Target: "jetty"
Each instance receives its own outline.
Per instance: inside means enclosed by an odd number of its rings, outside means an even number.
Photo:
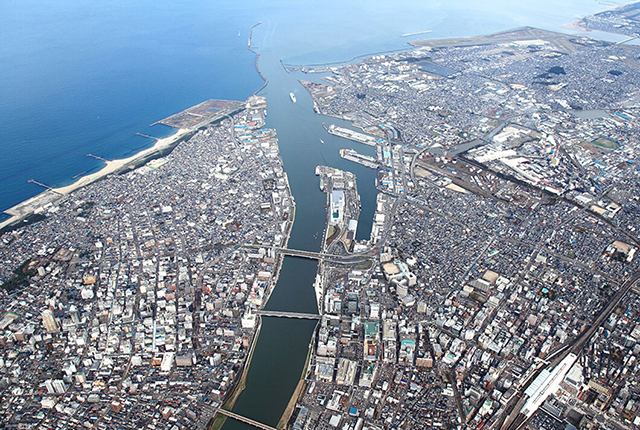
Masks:
[[[375,158],[365,155],[359,153],[354,150],[350,149],[340,149],[340,156],[344,159],[360,164],[373,169],[377,169],[380,165]]]
[[[375,146],[382,138],[373,136],[358,132],[345,128],[337,126],[333,124],[327,127],[323,123],[323,127],[331,134],[361,143],[371,146]]]

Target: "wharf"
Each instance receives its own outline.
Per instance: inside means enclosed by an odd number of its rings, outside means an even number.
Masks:
[[[380,165],[378,163],[375,158],[361,154],[353,150],[349,149],[340,149],[340,156],[344,159],[360,164],[373,169],[377,169]]]
[[[197,128],[201,125],[219,120],[226,116],[232,115],[240,111],[244,106],[246,102],[223,100],[210,99],[150,125],[161,124],[176,128]]]
[[[328,127],[324,126],[326,130],[331,134],[351,140],[371,146],[375,146],[381,139],[381,138],[364,134],[346,128],[340,127],[332,124]]]

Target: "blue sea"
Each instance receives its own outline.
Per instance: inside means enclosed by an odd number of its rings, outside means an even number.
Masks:
[[[75,176],[101,167],[101,162],[86,155],[92,154],[108,159],[127,157],[154,143],[134,134],[138,132],[163,138],[174,130],[152,123],[210,98],[244,100],[264,83],[254,68],[254,54],[246,49],[249,30],[255,24],[252,47],[261,54],[259,67],[270,83],[262,92],[269,104],[268,126],[277,128],[280,150],[297,203],[296,218],[289,245],[297,249],[318,250],[325,219],[325,196],[318,190],[315,165],[324,164],[356,172],[362,205],[357,238],[367,238],[375,204],[374,171],[339,158],[337,149],[357,144],[327,134],[322,127],[324,119],[314,114],[310,97],[297,80],[318,78],[298,72],[286,73],[280,64],[307,64],[345,61],[361,55],[408,48],[407,42],[414,39],[475,36],[527,25],[558,31],[570,31],[562,25],[623,2],[599,2],[591,0],[539,1],[327,0],[197,0],[186,2],[103,0],[0,0],[0,212],[42,191],[41,187],[27,182],[30,178],[54,187],[69,184]],[[299,380],[315,322],[265,317],[248,375],[247,386],[234,410],[238,413],[275,426]],[[268,309],[314,312],[315,298],[311,285],[316,275],[316,262],[287,256]],[[229,419],[225,430],[248,429],[244,424]],[[426,34],[407,38],[400,35],[429,30]],[[288,93],[294,92],[299,102],[292,104]],[[357,151],[366,153],[372,149],[359,146]],[[325,119],[346,127],[346,122]]]
[[[411,39],[477,35],[528,25],[563,31],[562,26],[583,16],[626,2],[568,1],[418,1],[340,0],[207,1],[173,2],[144,0],[133,2],[121,0],[87,1],[1,0],[0,8],[0,212],[40,192],[42,188],[26,181],[33,179],[51,186],[66,185],[75,176],[101,167],[101,162],[86,155],[92,154],[109,159],[125,157],[149,146],[154,142],[134,134],[138,132],[163,137],[173,133],[171,128],[149,124],[210,98],[244,100],[263,84],[254,67],[254,55],[246,49],[251,25],[262,22],[254,31],[253,43],[268,71],[268,63],[317,63],[347,60],[358,55],[405,48]],[[402,34],[427,30],[431,33],[402,39]],[[273,85],[264,92],[268,96],[280,90]]]

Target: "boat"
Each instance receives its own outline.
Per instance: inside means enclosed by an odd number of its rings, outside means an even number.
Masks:
[[[325,143],[321,138],[320,141],[322,144],[326,144]]]
[[[293,103],[297,103],[295,102],[297,101],[295,96],[292,92],[289,94],[291,99]]]

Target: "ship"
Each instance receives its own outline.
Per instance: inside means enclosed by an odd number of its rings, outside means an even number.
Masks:
[[[297,101],[295,96],[292,92],[289,94],[291,99],[293,103],[297,103],[295,102]]]

